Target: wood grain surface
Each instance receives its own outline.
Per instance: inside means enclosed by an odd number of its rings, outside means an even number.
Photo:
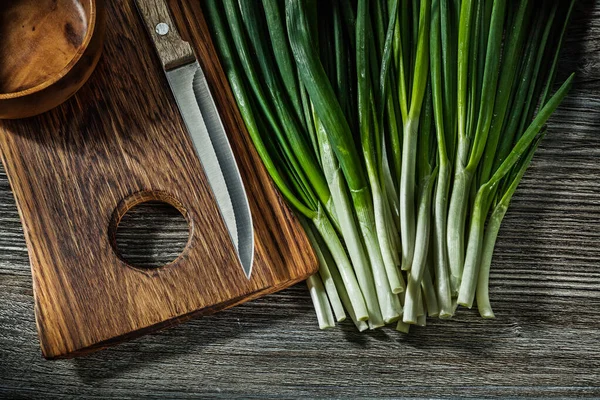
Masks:
[[[277,194],[237,115],[229,104],[222,108],[221,116],[242,175],[249,201],[255,236],[255,254],[251,277],[246,278],[201,166],[166,82],[162,67],[133,1],[123,3],[107,2],[107,27],[103,60],[88,83],[68,102],[44,115],[22,120],[0,121],[0,148],[24,227],[32,267],[36,317],[43,355],[49,358],[74,356],[179,323],[192,317],[211,313],[280,289],[304,279],[316,270],[316,260],[302,229]],[[152,200],[163,201],[176,207],[189,222],[189,238],[186,249],[171,263],[158,269],[144,270],[127,265],[115,250],[114,238],[117,225],[128,209],[142,202]],[[217,63],[203,62],[204,72],[219,104],[233,101]],[[216,54],[204,43],[211,38],[205,35],[196,43],[200,60],[217,59]],[[190,26],[190,31],[207,31],[199,15]]]
[[[502,226],[491,273],[491,297],[497,319],[484,321],[473,311],[461,310],[453,321],[429,321],[427,327],[412,329],[408,336],[389,329],[359,335],[350,322],[330,331],[319,331],[308,293],[304,284],[250,303],[75,360],[44,361],[39,354],[33,311],[32,284],[23,232],[6,176],[0,172],[0,398],[66,398],[77,396],[92,398],[199,398],[383,397],[558,398],[600,398],[600,1],[578,1],[561,60],[559,81],[572,71],[577,72],[576,85],[551,122],[550,129],[516,195]]]

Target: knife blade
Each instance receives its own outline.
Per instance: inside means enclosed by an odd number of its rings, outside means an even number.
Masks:
[[[222,122],[205,76],[190,45],[181,39],[171,18],[168,6],[165,0],[136,0],[139,11],[145,22],[164,70],[168,82],[187,130],[203,168],[223,219],[235,248],[241,265],[247,278],[251,276],[254,252],[254,233],[251,213],[243,182]]]

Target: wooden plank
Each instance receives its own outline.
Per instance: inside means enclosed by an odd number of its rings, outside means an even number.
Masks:
[[[205,315],[283,288],[305,279],[317,269],[316,261],[304,232],[276,191],[233,107],[221,108],[221,116],[246,187],[255,237],[254,260],[250,279],[245,276],[205,175],[166,81],[163,69],[133,1],[123,4],[107,2],[104,54],[92,78],[72,99],[54,110],[34,118],[0,121],[0,148],[22,220],[32,267],[36,314],[42,352],[48,358],[74,356],[173,325],[198,315]],[[114,233],[121,218],[130,207],[149,200],[159,200],[175,206],[188,219],[190,236],[184,251],[170,264],[155,270],[140,269],[126,263],[115,250]],[[206,77],[222,102],[233,102],[222,71],[214,68],[219,64],[205,64]],[[179,43],[177,50],[163,59],[164,63],[173,64],[192,54],[190,45]],[[201,44],[205,59],[217,58]]]
[[[404,336],[390,329],[358,335],[350,322],[327,332],[319,332],[306,288],[302,285],[232,309],[80,359],[47,363],[39,356],[32,308],[31,281],[22,231],[5,176],[0,173],[0,391],[8,397],[67,397],[77,395],[106,398],[121,398],[141,396],[172,398],[208,397],[215,398],[250,397],[438,397],[503,398],[600,397],[600,97],[600,1],[579,1],[567,36],[558,79],[564,79],[570,70],[578,73],[573,90],[550,124],[550,129],[509,210],[501,231],[491,275],[491,296],[497,319],[483,322],[474,311],[461,311],[454,321],[435,321]]]

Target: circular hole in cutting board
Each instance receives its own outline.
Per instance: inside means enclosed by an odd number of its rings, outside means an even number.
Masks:
[[[189,225],[187,220],[177,208],[170,204],[160,201],[146,201],[138,204],[129,209],[121,219],[116,229],[115,235],[116,249],[122,259],[130,265],[138,268],[151,269],[162,267],[174,261],[184,251],[189,239]]]

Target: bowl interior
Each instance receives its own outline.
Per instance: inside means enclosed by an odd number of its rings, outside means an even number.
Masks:
[[[33,91],[37,88],[45,87],[63,77],[71,66],[80,56],[88,41],[87,37],[94,18],[92,0],[0,0],[0,96]]]

